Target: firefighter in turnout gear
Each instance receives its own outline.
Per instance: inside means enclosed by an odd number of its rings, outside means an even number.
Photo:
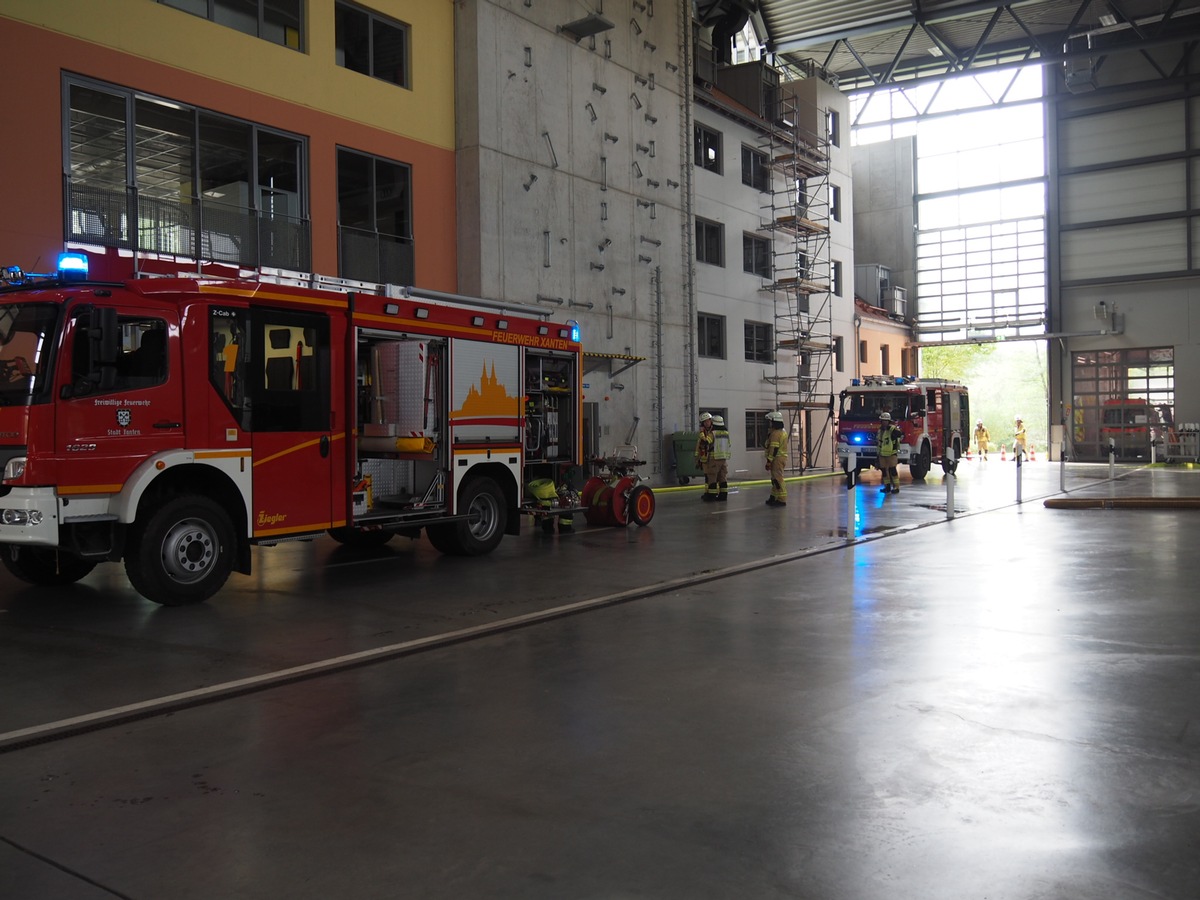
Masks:
[[[974,440],[977,447],[977,451],[983,460],[986,460],[990,441],[990,436],[988,431],[981,419],[976,421],[976,426],[974,432]]]
[[[1025,426],[1021,417],[1017,416],[1014,421],[1014,439],[1013,448],[1014,460],[1018,455],[1027,456],[1027,435]]]
[[[880,415],[881,425],[877,435],[878,458],[877,464],[881,471],[883,485],[880,490],[881,493],[899,493],[898,466],[898,449],[903,437],[901,429],[893,423],[890,413],[883,411]]]
[[[730,434],[726,428],[723,416],[714,416],[712,420],[714,441],[711,456],[714,467],[714,475],[717,487],[717,500],[722,502],[727,501],[728,489],[728,461],[732,455]]]
[[[769,506],[786,506],[787,491],[784,480],[784,472],[787,460],[787,442],[782,414],[776,410],[766,414],[769,430],[764,447],[765,451],[766,467],[771,477],[771,495],[765,503]]]
[[[713,417],[710,413],[705,412],[700,415],[700,431],[694,452],[697,467],[704,473],[706,488],[701,497],[702,501],[716,501],[718,492],[715,477],[713,450],[715,439]]]

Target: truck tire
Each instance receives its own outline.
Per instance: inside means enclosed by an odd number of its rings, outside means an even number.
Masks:
[[[96,561],[83,559],[75,555],[52,548],[13,545],[3,549],[2,557],[4,565],[13,576],[28,583],[40,586],[52,586],[72,584],[89,574],[95,567]]]
[[[368,549],[382,547],[394,536],[394,532],[381,529],[370,530],[358,529],[350,527],[340,527],[327,530],[329,536],[337,542],[345,546],[358,549]]]
[[[923,442],[920,450],[915,458],[910,458],[909,468],[911,477],[914,482],[919,482],[923,481],[930,470],[931,466],[931,452],[929,444]]]
[[[484,476],[467,482],[460,491],[458,511],[465,517],[455,522],[428,526],[426,530],[431,543],[442,553],[458,556],[481,556],[493,551],[503,538],[507,524],[507,508],[503,491],[494,481]]]
[[[234,555],[234,535],[229,516],[212,500],[204,496],[185,495],[169,499],[132,529],[125,558],[126,573],[133,587],[148,600],[167,606],[179,606],[203,602],[221,589],[232,570]]]

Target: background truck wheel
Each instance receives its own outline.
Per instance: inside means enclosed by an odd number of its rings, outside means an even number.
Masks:
[[[48,586],[72,584],[84,577],[94,569],[96,562],[51,548],[20,546],[11,546],[3,549],[2,558],[7,570],[17,578],[28,583],[41,586]]]
[[[638,485],[631,492],[628,503],[628,510],[629,518],[639,527],[647,525],[653,517],[656,507],[656,499],[651,488],[645,485]]]
[[[909,464],[910,474],[914,482],[922,482],[930,470],[931,466],[931,451],[928,443],[923,443],[919,452],[915,458],[911,459]]]
[[[346,527],[328,529],[329,536],[339,543],[349,547],[367,549],[380,547],[386,544],[394,536],[394,532],[379,529],[373,530],[365,530]]]
[[[491,552],[502,540],[507,524],[507,510],[503,491],[489,478],[478,478],[465,484],[460,493],[459,512],[466,517],[456,522],[428,526],[426,530],[431,543],[441,552],[458,556],[479,556]]]
[[[232,569],[234,536],[229,517],[215,502],[206,497],[187,495],[170,499],[132,530],[125,558],[126,573],[135,589],[149,600],[170,607],[202,602],[217,592],[225,583]]]

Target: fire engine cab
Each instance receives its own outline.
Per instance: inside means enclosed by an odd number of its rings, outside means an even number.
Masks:
[[[880,413],[887,411],[904,434],[899,450],[899,462],[908,466],[914,482],[924,480],[936,458],[947,473],[953,472],[969,441],[970,425],[968,390],[964,385],[940,379],[919,379],[908,377],[869,376],[853,380],[851,386],[841,392],[837,431],[837,453],[844,471],[848,470],[850,455],[854,454],[857,470],[872,467],[877,459],[877,436],[880,426]],[[946,454],[953,449],[952,461]]]
[[[0,298],[0,557],[13,575],[37,585],[76,582],[102,561],[123,561],[132,586],[150,600],[171,606],[203,601],[221,588],[231,571],[251,572],[251,547],[329,534],[342,543],[368,545],[423,533],[443,553],[472,556],[491,552],[505,534],[518,534],[529,483],[549,479],[560,485],[582,465],[581,347],[576,323],[553,324],[541,308],[411,289],[310,278],[294,283],[166,277],[98,284],[67,270],[38,281],[5,268]]]

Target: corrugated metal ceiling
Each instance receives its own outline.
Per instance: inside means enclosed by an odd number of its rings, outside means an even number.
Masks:
[[[1200,0],[1031,0],[1010,3],[976,0],[758,0],[758,14],[769,38],[769,47],[789,61],[810,60],[837,76],[844,89],[863,88],[882,80],[890,73],[893,79],[939,76],[956,69],[1018,62],[1023,59],[1061,57],[1068,38],[1093,32],[1109,47],[1146,48],[1200,38]]]

